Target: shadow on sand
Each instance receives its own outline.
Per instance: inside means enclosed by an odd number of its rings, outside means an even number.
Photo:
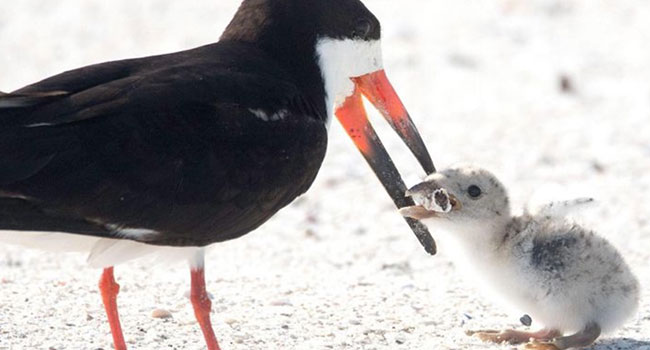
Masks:
[[[616,338],[612,339],[605,339],[597,341],[592,347],[588,348],[590,350],[650,350],[650,341],[630,339],[631,338]]]

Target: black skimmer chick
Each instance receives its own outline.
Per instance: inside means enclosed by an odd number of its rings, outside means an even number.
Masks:
[[[176,53],[97,64],[62,73],[0,97],[0,240],[49,249],[90,251],[90,264],[105,268],[99,283],[116,349],[126,349],[115,301],[119,290],[113,274],[113,265],[158,249],[177,252],[191,262],[191,300],[209,349],[219,349],[209,318],[211,304],[205,289],[202,246],[239,237],[253,230],[308,189],[317,174],[326,151],[328,123],[335,114],[398,206],[413,204],[402,194],[407,189],[367,118],[361,101],[364,95],[380,110],[428,173],[436,171],[419,134],[383,71],[379,21],[359,0],[244,0],[218,43]],[[435,244],[424,226],[411,219],[407,220],[429,252],[435,252]]]
[[[589,203],[590,199],[551,203],[534,212],[526,212],[520,216],[512,216],[506,189],[491,172],[472,166],[457,166],[429,176],[426,180],[410,189],[407,194],[413,197],[417,205],[400,210],[403,215],[421,220],[430,227],[440,228],[444,235],[441,239],[448,242],[459,265],[469,273],[496,297],[530,316],[535,321],[544,325],[544,329],[535,333],[512,330],[467,332],[488,341],[518,343],[533,341],[525,346],[530,349],[564,349],[589,345],[603,332],[612,331],[633,314],[639,301],[639,284],[620,254],[610,243],[593,232],[567,220],[564,215],[567,209]],[[443,188],[448,197],[435,199],[435,194],[440,193]],[[444,210],[446,201],[450,201],[450,210]]]

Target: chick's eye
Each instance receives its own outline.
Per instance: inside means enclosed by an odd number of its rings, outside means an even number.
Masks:
[[[369,20],[365,19],[360,19],[356,22],[352,35],[355,38],[359,38],[366,39],[371,30],[372,26],[372,25]]]
[[[481,189],[477,186],[476,185],[472,185],[468,187],[467,191],[470,197],[473,198],[478,198],[482,193]]]

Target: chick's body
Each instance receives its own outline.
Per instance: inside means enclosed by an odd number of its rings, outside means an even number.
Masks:
[[[434,174],[408,192],[419,205],[401,210],[403,214],[421,220],[428,225],[442,230],[451,249],[455,250],[452,255],[460,267],[466,269],[497,297],[531,316],[534,321],[544,325],[546,332],[528,333],[513,331],[487,339],[495,341],[525,342],[530,338],[538,338],[546,343],[529,346],[536,349],[560,349],[588,345],[602,332],[608,332],[621,325],[636,309],[639,297],[639,284],[620,254],[609,242],[590,231],[564,218],[553,205],[547,206],[547,210],[515,216],[510,213],[508,196],[504,186],[488,171],[472,166],[463,165]],[[450,212],[442,212],[423,207],[420,199],[441,188],[446,189],[454,206]],[[577,332],[572,336],[554,339],[556,335],[565,334],[569,332]]]
[[[597,323],[603,332],[611,331],[623,323],[634,311],[638,303],[639,291],[638,282],[616,249],[606,240],[585,229],[562,218],[528,215],[512,218],[506,230],[502,246],[498,251],[506,266],[510,266],[512,282],[504,293],[508,293],[515,302],[536,321],[547,327],[564,331],[578,332],[591,322]]]

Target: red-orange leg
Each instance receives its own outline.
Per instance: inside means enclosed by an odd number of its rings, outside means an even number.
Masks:
[[[221,350],[218,343],[210,321],[211,302],[205,288],[204,267],[191,267],[191,300],[194,310],[196,318],[204,335],[208,350]]]
[[[113,338],[115,350],[127,350],[120,324],[116,301],[120,286],[115,281],[113,271],[113,267],[105,268],[99,282],[99,287]]]

